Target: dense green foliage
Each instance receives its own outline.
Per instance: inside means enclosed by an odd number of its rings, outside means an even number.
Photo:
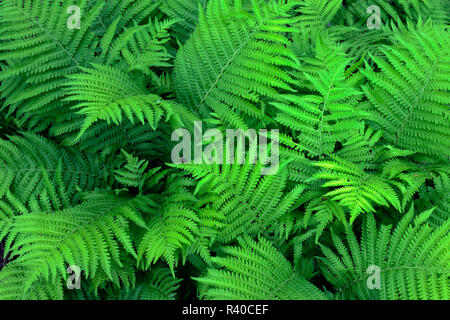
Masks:
[[[328,0],[2,0],[0,8],[0,299],[450,299],[450,66],[449,7],[439,0],[354,1]],[[278,129],[280,138],[280,167],[276,175],[261,175],[261,164],[173,164],[171,132],[183,127],[193,132],[195,121],[203,121],[204,127],[222,129]],[[67,28],[67,8],[75,3],[81,10],[80,28]],[[69,265],[81,269],[81,289],[70,290],[67,286]],[[381,29],[368,29],[368,6],[378,5],[381,15]],[[380,269],[379,289],[366,285],[374,266]]]

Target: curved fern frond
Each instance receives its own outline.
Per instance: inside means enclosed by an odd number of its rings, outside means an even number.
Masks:
[[[217,268],[209,268],[205,276],[196,278],[200,285],[200,297],[211,300],[325,300],[326,296],[322,291],[296,273],[288,261],[270,242],[261,237],[258,242],[246,237],[239,241],[239,247],[227,247],[223,249],[224,256],[212,258]]]
[[[432,211],[423,212],[414,218],[414,211],[412,207],[409,212],[391,232],[392,226],[382,226],[378,227],[372,213],[366,216],[360,241],[358,242],[356,235],[351,229],[347,227],[347,244],[334,233],[333,242],[337,253],[322,245],[322,250],[325,257],[321,258],[323,275],[336,287],[342,298],[397,300],[401,299],[414,300],[440,299],[449,300],[450,293],[450,220],[446,221],[442,226],[436,229],[430,227],[426,222]],[[368,279],[378,269],[380,280],[374,283]],[[379,288],[371,288],[379,285]]]
[[[132,124],[137,119],[143,124],[148,123],[154,130],[164,114],[168,119],[172,116],[178,118],[176,110],[182,108],[180,105],[167,101],[156,95],[149,93],[142,83],[135,80],[128,74],[115,67],[99,65],[94,64],[92,69],[81,68],[85,73],[76,74],[70,77],[71,81],[67,83],[69,96],[65,99],[68,101],[80,101],[80,103],[73,108],[80,109],[79,114],[87,116],[81,128],[78,138],[94,123],[99,120],[103,120],[119,125],[125,116]],[[179,124],[183,123],[179,120]]]
[[[324,161],[316,163],[317,166],[325,169],[314,175],[312,179],[324,179],[328,180],[322,187],[338,187],[325,194],[325,196],[339,202],[341,206],[346,207],[350,210],[351,223],[363,212],[375,212],[374,204],[387,207],[391,205],[401,212],[401,207],[398,195],[388,179],[380,175],[368,173],[356,165],[333,156],[333,161]]]
[[[95,275],[98,269],[102,269],[108,277],[112,280],[112,269],[110,265],[114,262],[121,267],[119,243],[129,255],[136,256],[128,231],[128,221],[132,221],[142,227],[146,227],[136,207],[136,199],[127,200],[105,193],[92,193],[86,195],[84,203],[59,211],[28,214],[14,217],[6,240],[11,244],[9,251],[18,258],[0,272],[0,283],[10,277],[10,273],[25,271],[22,276],[19,295],[25,295],[36,281],[42,279],[53,281],[66,277],[66,267],[72,265],[78,266],[87,277]]]
[[[80,29],[69,29],[66,22],[69,17],[65,10],[74,2],[67,0],[61,1],[51,0],[35,1],[13,0],[4,0],[0,5],[0,33],[3,43],[0,49],[0,59],[9,62],[0,75],[1,86],[0,92],[14,90],[14,94],[7,95],[5,106],[9,106],[9,113],[16,112],[17,118],[20,124],[29,122],[29,126],[36,126],[41,130],[48,126],[63,113],[68,111],[68,103],[61,103],[61,99],[64,95],[63,86],[67,81],[65,76],[78,72],[80,67],[86,66],[88,62],[94,58],[95,51],[91,44],[94,40],[94,34],[90,31],[90,27],[97,18],[104,2],[96,1],[91,7],[88,0],[82,0],[77,4],[82,11]]]
[[[195,235],[198,235],[198,227],[199,219],[195,208],[189,206],[195,198],[192,198],[189,194],[185,194],[181,191],[171,193],[169,189],[163,201],[154,199],[154,203],[150,208],[151,215],[147,223],[147,230],[141,239],[138,248],[138,263],[142,263],[143,267],[147,269],[153,264],[162,258],[168,264],[173,275],[175,266],[178,261],[179,253],[182,248],[190,246],[195,240]]]

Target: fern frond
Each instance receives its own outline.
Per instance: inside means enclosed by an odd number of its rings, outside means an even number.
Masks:
[[[177,20],[176,26],[174,28],[175,33],[177,37],[181,43],[185,43],[195,29],[198,22],[199,8],[205,8],[209,0],[166,0],[163,4],[161,10],[167,15],[171,18]]]
[[[365,126],[361,120],[365,114],[357,109],[356,105],[362,93],[354,89],[352,84],[348,82],[345,71],[350,61],[331,51],[331,55],[335,58],[327,58],[327,64],[323,67],[323,58],[326,51],[318,40],[317,47],[317,59],[305,59],[311,66],[311,74],[306,66],[302,66],[307,86],[313,91],[309,94],[299,95],[285,95],[286,103],[276,102],[271,103],[279,110],[275,120],[280,124],[292,130],[292,134],[299,146],[313,156],[328,154],[334,151],[336,142],[344,140],[350,134],[356,130],[361,130]]]
[[[180,285],[181,279],[173,278],[173,277],[169,269],[160,267],[158,267],[150,270],[150,274],[147,278],[134,288],[131,290],[121,290],[118,295],[111,298],[114,300],[174,300],[176,297],[176,293]]]
[[[387,207],[391,205],[401,212],[401,207],[398,194],[395,191],[388,179],[376,174],[371,174],[366,172],[356,165],[338,158],[334,157],[332,161],[322,161],[315,164],[319,167],[324,168],[324,170],[314,175],[313,179],[327,179],[328,181],[321,186],[326,187],[337,187],[324,195],[339,202],[341,206],[347,207],[350,211],[352,223],[362,212],[375,212],[374,204]]]
[[[151,208],[151,216],[147,223],[147,230],[140,241],[138,248],[138,263],[141,263],[145,270],[162,258],[168,264],[173,275],[176,264],[178,262],[179,250],[190,245],[194,242],[194,235],[198,235],[198,225],[199,219],[194,209],[188,207],[187,199],[183,197],[182,193],[178,192],[161,203],[156,203]]]
[[[62,281],[46,281],[42,279],[35,282],[29,290],[25,290],[24,286],[28,277],[32,270],[24,266],[20,265],[20,263],[13,261],[0,271],[0,299],[3,300],[63,300],[64,295],[63,290]]]
[[[136,118],[143,124],[148,122],[154,130],[164,114],[169,118],[180,106],[165,100],[156,95],[150,94],[142,84],[131,78],[129,74],[111,66],[93,65],[92,69],[82,69],[86,73],[81,73],[71,76],[71,81],[67,83],[69,96],[65,99],[68,101],[82,101],[73,108],[80,109],[79,114],[85,115],[86,117],[78,137],[79,137],[94,123],[99,120],[103,120],[119,125],[125,116],[133,125]]]
[[[106,166],[102,164],[97,156],[84,154],[73,148],[61,148],[54,143],[40,136],[29,133],[23,133],[22,136],[12,136],[7,140],[0,140],[0,199],[6,196],[10,201],[14,201],[11,196],[27,206],[33,206],[32,202],[39,198],[46,197],[55,205],[54,209],[58,209],[69,203],[69,199],[74,196],[77,188],[88,190],[105,186],[108,170]]]
[[[13,265],[0,271],[0,283],[9,277],[8,273],[26,269],[22,279],[22,292],[18,292],[19,295],[25,295],[37,280],[42,279],[53,282],[66,277],[66,268],[70,265],[77,265],[87,277],[95,275],[99,268],[112,280],[111,262],[121,266],[119,244],[129,255],[136,256],[128,231],[128,221],[132,221],[144,228],[146,226],[136,208],[136,199],[126,200],[104,193],[92,193],[85,196],[86,200],[81,204],[59,211],[28,214],[14,217],[7,239],[12,244],[9,251],[14,255],[18,256]]]
[[[91,44],[94,40],[94,35],[89,28],[98,16],[103,4],[101,0],[90,6],[88,0],[82,0],[78,5],[84,13],[81,17],[81,28],[72,30],[67,27],[66,21],[68,17],[66,10],[73,2],[68,0],[61,1],[49,0],[37,1],[7,0],[0,3],[0,33],[3,43],[0,49],[0,59],[9,62],[0,75],[1,86],[0,91],[6,102],[5,106],[9,106],[9,113],[16,112],[17,120],[21,124],[29,122],[29,126],[36,126],[41,130],[50,125],[63,113],[68,111],[68,104],[60,101],[64,94],[62,88],[67,81],[66,76],[76,72],[94,58],[95,51]],[[14,88],[14,93],[9,93],[10,87]],[[5,89],[9,94],[5,97]]]
[[[178,52],[175,62],[174,79],[177,98],[183,104],[207,116],[210,111],[216,113],[224,123],[236,128],[246,129],[247,127],[243,120],[245,116],[253,118],[263,118],[263,112],[257,105],[262,97],[277,99],[279,90],[292,90],[290,84],[293,82],[286,69],[296,67],[296,58],[289,48],[285,33],[295,32],[294,28],[286,26],[293,20],[288,12],[292,4],[271,3],[277,7],[275,11],[263,1],[252,0],[253,10],[247,14],[237,2],[234,6],[227,0],[214,0],[209,2],[205,12],[200,11],[199,24],[192,36]]]
[[[296,24],[300,29],[303,33],[307,33],[307,37],[310,39],[314,39],[318,33],[324,31],[327,26],[332,20],[338,11],[342,6],[342,0],[333,0],[329,1],[323,0],[303,0],[299,2],[299,7],[295,9],[299,14]]]
[[[200,293],[202,298],[213,300],[326,300],[323,292],[295,272],[292,266],[288,261],[270,242],[261,237],[258,242],[246,237],[239,240],[239,247],[227,247],[223,249],[225,255],[221,257],[214,257],[213,260],[218,268],[209,268],[205,276],[196,279],[201,286]]]
[[[391,232],[392,226],[382,226],[378,227],[372,214],[366,215],[361,238],[359,242],[351,229],[347,228],[347,245],[337,235],[333,235],[333,241],[337,253],[323,246],[322,270],[325,276],[341,293],[343,298],[396,300],[401,299],[414,300],[421,299],[449,299],[450,291],[450,221],[448,220],[438,229],[431,228],[426,222],[430,215],[430,210],[415,217],[413,207],[409,212]],[[370,289],[367,283],[370,274],[367,270],[372,266],[380,268],[380,289]]]
[[[435,208],[429,220],[429,224],[435,227],[439,227],[440,226],[450,219],[450,197],[448,196],[450,193],[450,174],[442,172],[440,175],[438,175],[432,179],[433,186],[429,186],[423,185],[419,191],[419,200],[416,200],[417,205],[424,210]]]
[[[382,73],[376,72],[373,68],[368,66],[362,71],[366,76],[371,86],[365,86],[365,93],[371,104],[370,111],[374,120],[385,132],[386,139],[392,144],[398,147],[431,155],[445,159],[450,152],[450,113],[448,107],[450,103],[450,97],[448,93],[450,82],[446,75],[450,69],[450,56],[447,49],[449,36],[444,32],[432,27],[431,31],[411,31],[410,36],[395,35],[396,44],[384,47],[383,52],[384,58],[371,56]]]
[[[280,168],[279,173],[274,175],[266,176],[261,175],[261,163],[254,165],[241,165],[237,164],[229,165],[172,165],[191,173],[194,178],[199,180],[195,193],[201,193],[207,190],[217,196],[211,208],[225,216],[224,226],[215,239],[220,242],[228,242],[240,235],[249,235],[253,236],[264,232],[282,216],[292,210],[295,201],[306,187],[299,185],[288,191],[286,189],[287,180],[286,171]]]

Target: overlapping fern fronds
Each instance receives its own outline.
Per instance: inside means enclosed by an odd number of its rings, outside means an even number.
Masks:
[[[212,258],[219,268],[210,268],[204,278],[197,279],[201,285],[201,295],[207,299],[232,300],[313,300],[323,300],[327,297],[319,289],[296,273],[292,266],[280,252],[263,237],[257,241],[247,238],[239,239],[240,247],[227,247],[223,249],[224,256]]]
[[[217,114],[223,123],[242,129],[249,127],[244,122],[245,117],[264,118],[264,113],[258,105],[263,97],[274,99],[278,97],[276,89],[292,91],[291,84],[293,80],[286,70],[295,67],[296,58],[293,53],[287,46],[289,41],[284,34],[295,32],[294,28],[287,26],[295,21],[291,12],[292,4],[286,4],[271,2],[275,9],[271,9],[266,3],[259,1],[251,1],[252,6],[248,13],[239,3],[233,4],[227,1],[214,0],[210,2],[205,11],[200,12],[198,25],[192,36],[177,54],[174,73],[176,93],[179,101],[204,115],[213,112]],[[226,38],[219,36],[226,34]]]
[[[448,74],[450,67],[450,57],[448,52],[449,40],[448,32],[442,31],[437,28],[430,28],[429,32],[421,31],[412,31],[405,35],[396,35],[395,40],[396,44],[383,49],[384,58],[372,57],[381,72],[375,72],[374,67],[368,66],[362,70],[368,80],[370,86],[365,86],[365,93],[371,104],[372,119],[384,130],[387,140],[392,144],[402,148],[420,152],[429,155],[447,158],[450,153],[450,114],[449,110],[450,98],[448,92],[450,85]]]
[[[438,229],[434,229],[428,225],[427,221],[433,210],[421,213],[414,217],[414,209],[413,206],[395,228],[385,225],[378,227],[372,214],[366,216],[360,241],[356,237],[354,232],[348,228],[346,232],[346,241],[333,233],[333,242],[337,254],[326,247],[322,247],[325,258],[321,258],[324,274],[330,282],[339,287],[339,298],[352,299],[427,300],[448,300],[450,291],[450,224],[448,220]],[[376,269],[368,269],[372,266],[379,268],[380,276],[378,290],[371,290],[367,283],[370,273]]]
[[[444,0],[347,1],[339,0],[102,0],[2,0],[0,10],[0,299],[62,300],[287,299],[309,300],[340,299],[450,299],[450,96],[449,13]],[[245,138],[229,150],[228,133],[241,128]],[[220,161],[219,144],[224,141],[224,161]],[[184,133],[175,149],[175,131]],[[181,144],[179,161],[172,159]],[[250,138],[252,132],[259,133],[257,141]]]

